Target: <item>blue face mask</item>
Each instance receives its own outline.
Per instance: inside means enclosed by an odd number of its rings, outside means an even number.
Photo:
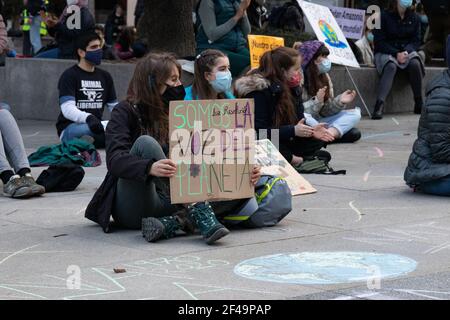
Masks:
[[[331,69],[332,64],[330,60],[329,59],[325,59],[318,65],[319,73],[320,74],[322,74],[329,73]]]
[[[374,40],[374,36],[372,32],[371,32],[367,34],[367,39],[369,42],[373,42]]]
[[[232,78],[231,72],[230,71],[226,71],[224,72],[217,72],[216,75],[216,79],[212,81],[210,81],[210,84],[216,93],[224,93],[231,90]]]
[[[410,0],[400,0],[399,3],[401,7],[406,9],[412,6],[412,2],[414,1]]]
[[[422,23],[425,24],[429,24],[429,20],[427,15],[422,15],[420,18]]]
[[[100,65],[103,57],[103,50],[101,49],[97,49],[99,50],[90,51],[86,51],[86,53],[85,60],[92,64],[97,66]]]

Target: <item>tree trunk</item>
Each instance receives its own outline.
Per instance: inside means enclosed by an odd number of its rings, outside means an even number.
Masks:
[[[195,44],[193,23],[192,16],[193,2],[196,0],[147,0],[145,3],[145,9],[144,14],[140,20],[138,27],[139,36],[146,40],[151,51],[166,51],[175,53],[180,57],[191,56],[195,54]]]

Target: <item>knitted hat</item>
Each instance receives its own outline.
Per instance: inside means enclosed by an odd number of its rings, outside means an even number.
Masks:
[[[446,53],[447,61],[448,68],[450,69],[450,36],[449,34],[447,41],[447,48],[446,52],[448,53]]]
[[[300,54],[303,58],[302,68],[306,68],[320,48],[325,45],[324,43],[317,40],[313,40],[315,41],[307,41],[302,44],[299,48],[298,50]]]

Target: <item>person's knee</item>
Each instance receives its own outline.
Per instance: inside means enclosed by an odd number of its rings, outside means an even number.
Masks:
[[[394,63],[390,62],[389,63],[388,62],[384,68],[383,73],[395,73],[397,71],[397,67]]]
[[[132,148],[131,152],[135,154],[138,154],[145,157],[147,155],[151,155],[157,154],[162,156],[164,153],[160,144],[156,139],[152,137],[147,135],[143,135],[138,138],[135,142]]]

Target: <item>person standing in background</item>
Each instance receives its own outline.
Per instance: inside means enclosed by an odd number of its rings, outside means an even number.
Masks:
[[[108,18],[105,27],[105,39],[107,44],[111,46],[116,42],[120,34],[126,25],[125,16],[125,12],[122,6],[119,3],[114,10]]]
[[[424,7],[424,11],[428,17],[429,23],[429,36],[423,48],[426,54],[427,62],[430,62],[433,57],[438,57],[436,58],[444,57],[444,50],[447,37],[450,33],[450,0],[420,0]]]

